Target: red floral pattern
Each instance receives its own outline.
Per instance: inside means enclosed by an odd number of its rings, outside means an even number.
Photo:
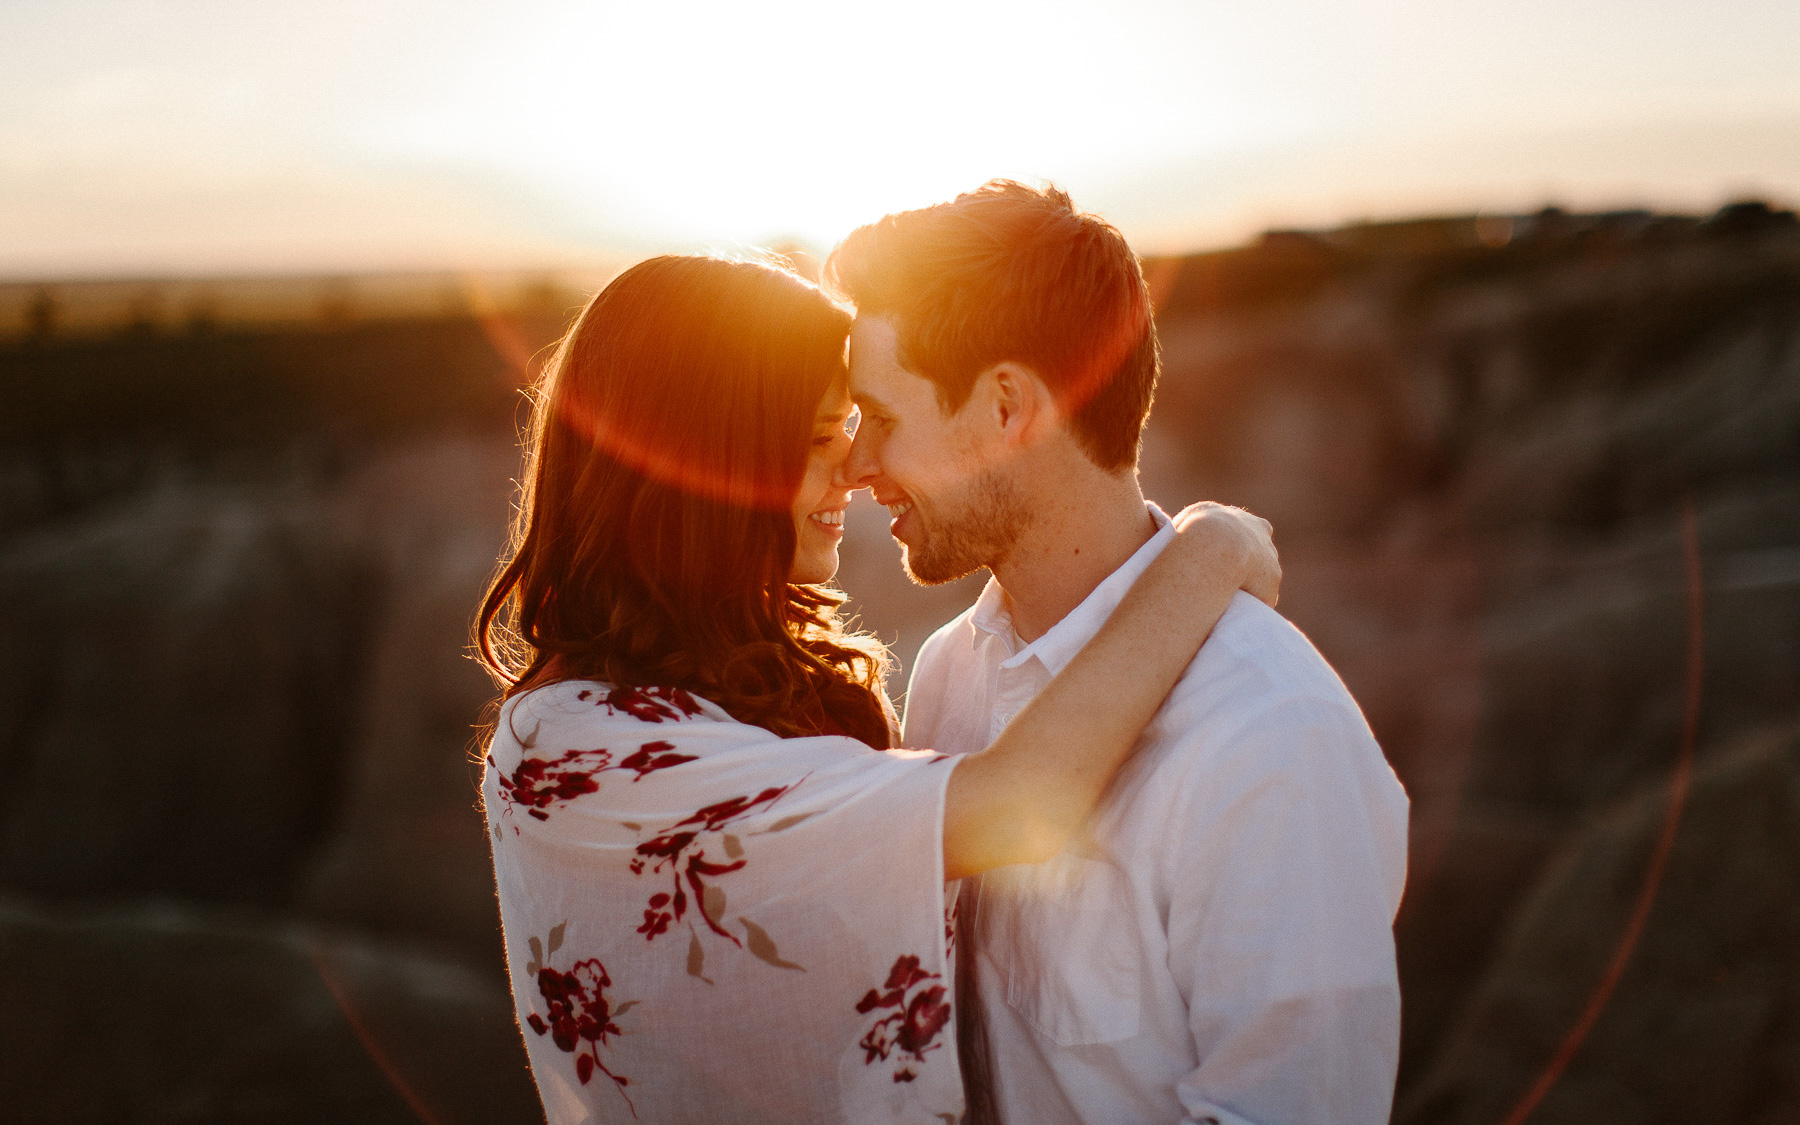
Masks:
[[[675,753],[673,744],[663,741],[651,741],[615,764],[609,749],[569,750],[554,758],[523,757],[510,776],[503,772],[489,753],[486,763],[495,770],[502,798],[508,805],[507,812],[522,806],[535,820],[548,821],[550,807],[599,790],[598,774],[610,769],[629,770],[634,773],[633,783],[656,771],[696,760],[697,756]]]
[[[656,771],[696,760],[697,756],[678,753],[671,742],[659,740],[643,743],[638,750],[615,762],[611,749],[567,750],[555,758],[524,757],[510,776],[501,770],[490,753],[485,762],[495,770],[508,814],[521,807],[536,820],[547,821],[551,807],[599,790],[598,774],[610,769],[633,771],[633,783]],[[582,689],[576,696],[579,701],[594,699],[595,704],[649,722],[679,721],[702,712],[693,695],[680,688],[649,687],[645,688],[614,688],[602,693]],[[537,728],[518,740],[527,753],[535,748]]]
[[[510,777],[501,771],[490,754],[486,761],[496,770],[502,798],[511,806],[525,808],[529,815],[540,820],[548,820],[547,808],[553,804],[565,802],[583,794],[598,792],[599,786],[594,775],[611,767],[611,752],[605,748],[593,750],[569,750],[555,758],[523,758]]]
[[[950,1020],[951,1011],[944,986],[928,982],[942,980],[939,974],[927,972],[916,955],[906,955],[897,959],[882,989],[871,989],[855,1007],[860,1015],[883,1009],[894,1009],[874,1024],[858,1043],[866,1052],[865,1065],[887,1061],[896,1051],[901,1059],[894,1073],[894,1082],[912,1082],[918,1075],[911,1062],[924,1062],[926,1053],[941,1046],[937,1039]]]
[[[676,753],[674,745],[665,741],[652,741],[642,745],[636,753],[629,755],[620,761],[617,768],[633,770],[636,776],[631,780],[635,783],[654,771],[695,760],[698,756]]]
[[[756,850],[761,832],[783,832],[822,811],[794,806],[803,771],[766,769],[752,782],[736,767],[711,773],[704,763],[638,791],[635,783],[661,770],[701,759],[682,743],[682,729],[659,729],[664,739],[608,747],[564,749],[570,742],[631,737],[603,723],[594,734],[547,734],[537,750],[539,731],[527,717],[516,732],[522,755],[507,772],[489,755],[496,782],[493,813],[498,834],[502,812],[519,832],[519,811],[552,826],[544,831],[602,842],[635,879],[650,876],[641,922],[618,911],[619,882],[597,915],[584,918],[586,936],[570,929],[572,949],[558,956],[567,923],[553,927],[546,940],[529,939],[531,961],[518,968],[519,1013],[534,1055],[553,1073],[567,1074],[548,1048],[568,1054],[586,1100],[611,1101],[593,1076],[603,1074],[637,1119],[634,1101],[650,1097],[645,1113],[656,1118],[658,1103],[641,1055],[652,1027],[632,1020],[636,1000],[621,1000],[610,969],[657,992],[643,999],[660,1004],[662,972],[686,972],[738,1008],[740,989],[767,987],[748,954],[804,983],[810,965],[815,986],[836,978],[827,991],[846,1001],[843,966],[790,947],[805,965],[784,958],[774,935],[757,923],[765,878],[779,880],[782,872],[763,869],[775,859]],[[868,990],[852,1014],[839,1006],[844,1041],[866,1028],[857,1044],[866,1053],[858,1097],[884,1089],[911,1099],[948,1097],[926,1063],[944,1042],[952,1011],[943,973],[929,971],[918,956],[902,956],[879,987]],[[640,723],[680,722],[704,714],[694,696],[673,688],[599,689],[580,691],[579,700]],[[945,910],[943,938],[948,950],[956,943],[953,907]],[[637,835],[634,849],[618,848],[620,827]],[[624,774],[597,800],[609,770]],[[668,803],[682,792],[709,804]],[[628,945],[632,929],[655,948]],[[715,946],[707,931],[727,940],[729,948]],[[724,959],[725,976],[713,964],[714,952]],[[497,865],[511,849],[496,848]]]
[[[600,694],[586,689],[577,694],[577,700],[586,701],[592,698],[597,706],[605,706],[615,713],[622,711],[642,721],[650,722],[677,721],[701,713],[701,709],[691,694],[684,689],[667,687],[645,687],[641,688],[617,687]]]
[[[706,881],[744,868],[748,861],[741,857],[727,863],[708,861],[704,847],[695,847],[703,832],[720,832],[735,821],[770,806],[798,784],[798,780],[790,785],[764,789],[754,797],[741,796],[703,808],[656,836],[638,845],[631,867],[634,874],[655,873],[667,868],[671,871],[672,893],[657,892],[649,899],[642,924],[636,929],[649,941],[666,932],[673,923],[684,919],[689,904],[688,889],[692,891],[694,902],[701,904],[700,916],[710,930],[741,946],[739,939],[721,926],[717,917],[704,908],[711,885]],[[738,851],[734,837],[727,837],[723,843],[728,855]]]
[[[593,958],[577,961],[566,973],[534,961],[527,969],[535,968],[538,990],[547,1007],[547,1015],[530,1012],[525,1022],[539,1037],[548,1034],[559,1049],[573,1055],[578,1080],[585,1086],[597,1070],[612,1080],[635,1118],[635,1107],[625,1089],[630,1079],[609,1069],[601,1057],[600,1048],[608,1045],[610,1037],[623,1033],[613,1018],[629,1009],[631,1003],[615,1005],[606,992],[613,982],[600,960]],[[552,932],[552,951],[558,942],[562,925]]]

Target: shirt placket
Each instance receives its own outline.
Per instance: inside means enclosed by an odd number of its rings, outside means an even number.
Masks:
[[[997,668],[994,685],[994,698],[987,740],[990,744],[1005,727],[1046,685],[1050,677],[1039,660],[1032,657],[1013,667],[1001,666]]]

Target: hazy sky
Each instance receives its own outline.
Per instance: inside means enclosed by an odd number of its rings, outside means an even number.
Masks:
[[[555,264],[663,248],[800,238],[821,246],[883,211],[943,198],[995,174],[1054,179],[1121,224],[1141,250],[1175,250],[1235,241],[1263,228],[1442,211],[1643,205],[1696,211],[1750,193],[1800,203],[1800,0],[1111,0],[1105,3],[1009,2],[620,4],[550,0],[6,0],[0,7],[0,276],[49,276]]]

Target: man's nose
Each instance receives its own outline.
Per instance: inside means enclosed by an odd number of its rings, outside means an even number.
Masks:
[[[852,490],[869,487],[880,474],[879,461],[874,449],[874,440],[867,434],[870,427],[864,426],[853,441],[851,448],[837,470],[835,483],[840,487]]]

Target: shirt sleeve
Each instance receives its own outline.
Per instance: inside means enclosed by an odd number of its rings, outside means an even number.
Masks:
[[[730,1105],[734,1121],[841,1120],[932,1123],[961,1112],[961,1084],[954,1050],[942,861],[942,800],[954,763],[934,754],[877,751],[844,737],[780,739],[684,694],[650,689],[631,694],[558,685],[505,712],[488,756],[485,789],[507,953],[519,1019],[550,1122],[705,1119]]]
[[[1398,1057],[1400,1008],[1392,925],[1404,879],[1406,800],[1363,722],[1338,708],[1308,700],[1257,718],[1222,757],[1225,767],[1209,775],[1209,791],[1192,793],[1181,819],[1188,839],[1166,857],[1171,971],[1187,1003],[1198,1063],[1176,1086],[1188,1121],[1229,1125],[1379,1125],[1389,1120]]]

